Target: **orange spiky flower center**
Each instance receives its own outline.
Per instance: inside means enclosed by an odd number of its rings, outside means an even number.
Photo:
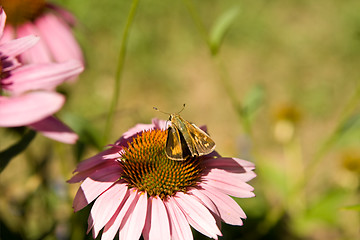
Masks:
[[[145,131],[133,138],[132,142],[128,143],[128,147],[126,147],[119,162],[124,170],[122,178],[128,183],[129,188],[134,187],[141,191],[146,191],[149,196],[158,196],[162,199],[165,199],[169,196],[173,196],[177,191],[185,192],[190,188],[196,186],[200,179],[203,168],[201,162],[201,158],[192,158],[182,161],[175,161],[168,158],[165,153],[165,148],[167,133],[163,130],[154,130]]]

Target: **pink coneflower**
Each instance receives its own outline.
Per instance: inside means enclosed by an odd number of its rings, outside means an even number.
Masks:
[[[83,56],[80,48],[72,33],[71,28],[75,22],[75,18],[67,11],[55,5],[48,3],[44,0],[0,0],[0,4],[7,13],[8,17],[8,21],[4,31],[4,39],[8,40],[29,35],[32,34],[40,37],[40,40],[38,44],[30,50],[25,53],[21,54],[21,61],[27,63],[62,62],[72,59],[75,59],[83,62]]]
[[[83,181],[75,197],[73,207],[76,212],[94,201],[88,221],[88,232],[92,229],[93,237],[96,237],[103,228],[102,239],[113,239],[118,232],[120,239],[139,239],[142,233],[144,239],[193,239],[190,226],[208,237],[216,239],[221,236],[220,227],[221,221],[234,225],[242,225],[246,216],[242,209],[229,195],[242,198],[254,197],[253,188],[245,182],[255,177],[254,164],[240,159],[222,157],[216,152],[204,156],[192,158],[184,161],[176,161],[168,159],[165,153],[166,131],[166,121],[154,119],[152,124],[139,124],[125,133],[117,142],[108,149],[80,163],[76,169],[77,174],[70,179],[70,183]]]
[[[61,63],[52,63],[21,65],[17,60],[17,56],[34,45],[38,41],[38,37],[28,36],[19,39],[7,41],[0,44],[0,127],[11,127],[28,126],[43,133],[47,137],[66,143],[73,143],[78,139],[77,135],[61,122],[51,115],[56,112],[64,105],[65,97],[53,91],[55,87],[70,77],[78,75],[84,69],[81,62],[74,60]],[[2,35],[6,17],[5,12],[0,7],[0,38]]]

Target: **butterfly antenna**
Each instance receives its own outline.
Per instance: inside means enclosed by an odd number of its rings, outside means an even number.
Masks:
[[[153,109],[159,112],[169,115],[172,115],[170,113],[162,111],[158,108],[157,107],[153,107]]]
[[[184,102],[182,109],[177,113],[180,114],[185,108],[185,104]]]

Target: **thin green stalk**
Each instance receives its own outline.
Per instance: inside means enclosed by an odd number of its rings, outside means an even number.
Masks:
[[[218,70],[220,74],[220,79],[223,86],[226,92],[237,115],[245,133],[250,137],[252,133],[251,128],[251,124],[249,120],[248,116],[245,111],[237,97],[236,93],[230,82],[230,78],[227,71],[221,58],[214,56],[213,55],[213,59],[216,61]]]
[[[115,77],[115,83],[113,95],[106,123],[104,135],[103,140],[105,144],[108,140],[111,130],[113,126],[114,116],[118,104],[119,96],[120,98],[121,83],[126,54],[127,46],[128,39],[131,26],[135,16],[138,5],[139,0],[133,0],[131,7],[122,37],[120,49],[118,62]]]
[[[212,50],[208,32],[206,28],[196,10],[193,4],[192,0],[183,0],[183,1],[195,24],[203,39],[206,43],[208,47],[210,53],[218,69],[220,75],[220,79],[223,86],[229,97],[233,107],[239,118],[240,123],[242,126],[244,131],[247,135],[251,136],[251,125],[246,112],[245,111],[237,97],[236,93],[230,82],[230,78],[224,65],[220,57],[215,53]]]
[[[304,176],[294,188],[293,191],[293,197],[296,197],[299,191],[300,191],[309,183],[317,168],[320,164],[331,147],[335,144],[339,137],[339,130],[345,123],[358,107],[360,103],[360,84],[359,84],[353,95],[343,109],[339,123],[333,132],[326,139],[315,154],[309,165],[306,168],[304,172]]]
[[[209,39],[209,34],[199,15],[198,16],[197,11],[194,6],[192,0],[183,0],[183,2],[191,16],[191,17],[196,25],[197,28],[200,33],[202,38],[206,43],[211,52],[211,47]]]
[[[313,174],[316,168],[320,163],[324,156],[337,140],[338,140],[339,130],[345,123],[358,107],[360,103],[360,83],[352,96],[344,107],[342,112],[341,114],[341,118],[338,125],[335,130],[327,139],[320,148],[318,152],[315,155],[314,160],[310,162],[310,164],[307,168],[307,174],[305,177],[306,179],[310,178]]]

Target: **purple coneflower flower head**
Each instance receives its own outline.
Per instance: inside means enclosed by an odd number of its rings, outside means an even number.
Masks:
[[[44,0],[0,0],[0,4],[7,13],[8,17],[8,21],[4,31],[4,40],[7,40],[25,36],[32,34],[40,37],[39,43],[31,49],[26,52],[21,54],[20,58],[22,62],[31,63],[58,62],[63,62],[72,59],[76,59],[83,63],[83,56],[80,48],[72,33],[71,28],[75,23],[75,19],[70,12],[67,11],[56,5],[48,3]]]
[[[17,60],[17,56],[32,47],[38,42],[39,38],[34,36],[28,36],[22,38],[6,41],[1,41],[0,46],[0,127],[11,127],[28,126],[43,133],[47,137],[66,143],[73,143],[77,140],[78,136],[65,125],[54,117],[52,115],[58,111],[63,105],[65,101],[64,96],[53,91],[58,85],[67,79],[75,76],[83,71],[83,67],[82,63],[76,60],[72,60],[61,63],[53,63],[33,64],[23,65]],[[0,8],[0,37],[1,39],[6,19],[6,15],[2,8]]]
[[[216,239],[222,235],[220,229],[221,221],[234,225],[242,225],[246,215],[239,205],[230,196],[248,198],[254,196],[253,189],[247,182],[257,175],[252,171],[255,167],[253,163],[241,159],[222,157],[216,152],[204,156],[191,158],[184,161],[175,161],[168,158],[165,153],[166,134],[166,121],[154,119],[152,124],[139,124],[125,133],[114,145],[102,152],[80,163],[75,170],[76,174],[68,181],[71,183],[82,182],[73,202],[74,211],[78,211],[94,201],[88,221],[88,232],[92,229],[94,239],[103,228],[102,239],[111,240],[118,233],[120,239],[139,239],[142,234],[145,239],[155,240],[162,239],[192,239],[193,237],[190,226],[208,237]]]

